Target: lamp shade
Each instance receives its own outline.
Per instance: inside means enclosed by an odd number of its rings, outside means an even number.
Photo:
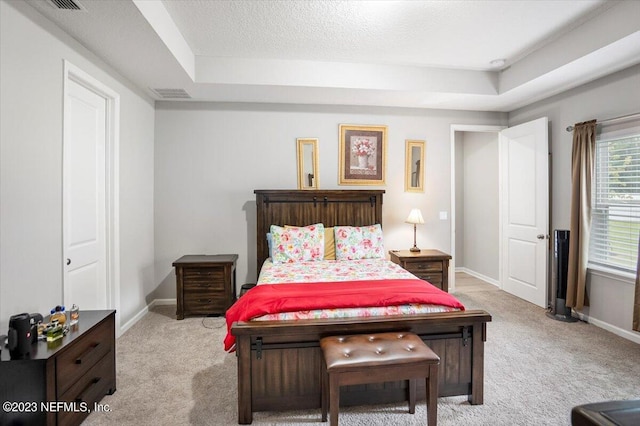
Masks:
[[[424,220],[423,218],[420,210],[416,208],[415,208],[413,209],[412,209],[409,215],[405,221],[406,223],[415,224],[424,224]]]

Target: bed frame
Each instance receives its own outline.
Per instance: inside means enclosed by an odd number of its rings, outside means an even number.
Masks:
[[[419,335],[441,358],[439,374],[439,396],[467,395],[471,404],[483,404],[484,346],[486,339],[486,324],[492,317],[484,310],[467,311],[392,317],[289,321],[238,322],[233,325],[231,331],[236,338],[236,350],[238,366],[238,424],[251,424],[254,411],[287,410],[321,408],[320,383],[322,357],[318,339],[329,335],[356,334],[393,331],[410,331]],[[257,214],[257,260],[259,269],[268,255],[266,235],[271,225],[305,225],[321,223],[328,227],[339,225],[363,226],[382,222],[382,190],[256,190]],[[350,386],[341,389],[341,405],[351,405],[406,401],[407,390],[406,381],[379,384]],[[418,390],[418,397],[426,397],[423,383]]]

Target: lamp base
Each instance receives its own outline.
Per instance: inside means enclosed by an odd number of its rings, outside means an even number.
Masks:
[[[420,252],[421,250],[421,249],[416,247],[416,246],[413,247],[408,250],[411,252]]]

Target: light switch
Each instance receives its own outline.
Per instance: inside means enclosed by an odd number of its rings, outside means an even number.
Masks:
[[[447,220],[448,218],[448,212],[446,211],[440,211],[439,214],[440,220]]]

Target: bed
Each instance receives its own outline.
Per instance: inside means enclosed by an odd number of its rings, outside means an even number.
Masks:
[[[416,333],[441,357],[439,388],[439,396],[467,395],[470,404],[483,404],[484,343],[486,339],[486,323],[492,320],[486,311],[474,310],[447,309],[443,312],[415,311],[388,316],[358,316],[324,317],[317,315],[304,318],[269,317],[258,320],[240,320],[233,322],[230,328],[238,365],[238,423],[250,424],[256,411],[286,410],[320,408],[320,376],[322,356],[319,347],[319,339],[328,335],[372,333],[391,331],[410,331]],[[328,228],[342,225],[361,227],[382,223],[382,206],[383,190],[256,190],[257,221],[256,237],[258,274],[269,257],[269,249],[266,237],[272,226],[306,226],[312,224],[322,224]],[[406,399],[406,382],[400,382],[345,387],[341,393],[341,405],[351,405],[402,401]],[[424,397],[424,386],[418,389],[418,396]],[[239,302],[250,293],[260,289],[261,285],[249,291]],[[278,291],[285,291],[283,287],[278,287]]]

